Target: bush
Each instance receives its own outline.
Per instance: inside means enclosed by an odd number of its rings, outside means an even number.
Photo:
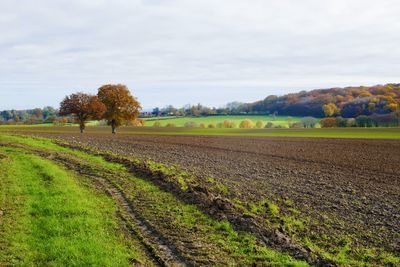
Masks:
[[[256,128],[263,128],[264,127],[264,123],[261,121],[257,121],[256,124]]]
[[[252,120],[248,119],[244,120],[240,123],[239,127],[242,128],[253,128],[254,126],[254,124]]]
[[[321,127],[326,128],[330,128],[337,127],[337,119],[335,118],[329,117],[327,118],[321,119],[320,121]]]
[[[359,127],[372,127],[373,125],[373,120],[369,117],[365,115],[361,115],[356,118],[356,125]]]
[[[211,123],[211,124],[208,125],[208,128],[216,128],[216,125]]]
[[[303,124],[299,122],[294,122],[296,123],[292,123],[290,126],[290,128],[298,128],[296,129],[301,128],[303,127]]]
[[[338,127],[349,127],[347,126],[348,124],[348,119],[341,117],[337,117],[336,119],[336,123]]]
[[[273,123],[269,121],[269,123],[268,121],[265,127],[266,128],[273,128],[274,126],[274,124]]]
[[[346,127],[354,127],[356,126],[356,122],[355,118],[349,118],[348,120],[347,118]]]
[[[222,127],[225,128],[235,128],[236,126],[236,125],[233,121],[229,120],[224,120],[222,124]]]
[[[53,122],[54,125],[63,126],[65,126],[68,122],[68,118],[64,117],[59,117],[61,118],[56,118]]]
[[[177,126],[176,125],[172,123],[168,123],[165,127],[169,128],[173,128]]]
[[[204,123],[200,123],[199,127],[202,128],[206,128],[205,124]]]
[[[135,119],[137,120],[130,121],[126,123],[126,126],[145,126],[145,121],[141,119]]]
[[[315,127],[317,123],[317,119],[316,119],[313,117],[303,117],[301,120],[301,124],[302,124],[304,128],[315,128]]]
[[[189,121],[185,123],[184,126],[184,127],[189,128],[194,128],[198,127],[198,124],[197,123],[192,121]]]
[[[154,122],[153,127],[161,127],[162,126],[160,122],[159,121],[155,121],[157,122]]]

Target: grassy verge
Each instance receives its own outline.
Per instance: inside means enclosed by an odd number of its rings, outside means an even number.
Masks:
[[[24,153],[14,148],[2,148],[8,157],[1,167],[7,170],[17,169],[20,173],[3,175],[0,182],[14,184],[15,189],[19,194],[10,192],[2,187],[2,198],[7,207],[16,213],[7,221],[10,225],[0,239],[6,253],[0,252],[0,262],[21,261],[25,263],[64,265],[74,259],[77,265],[122,265],[129,259],[139,258],[138,254],[126,249],[115,234],[116,223],[112,216],[115,209],[110,200],[103,196],[96,196],[80,187],[76,180],[52,162]],[[72,166],[86,166],[94,175],[103,177],[122,190],[132,204],[151,225],[166,238],[174,243],[186,259],[197,264],[214,265],[248,265],[253,264],[273,266],[307,266],[306,262],[295,260],[284,253],[276,251],[263,245],[251,234],[235,231],[228,221],[216,220],[204,214],[194,205],[188,205],[178,200],[170,193],[161,190],[150,181],[133,176],[120,164],[107,162],[102,158],[55,145],[50,140],[23,137],[0,135],[0,141],[20,144],[29,149],[48,151],[69,159]],[[23,196],[21,200],[14,202],[12,195]],[[12,224],[14,220],[19,225],[16,229]],[[9,244],[19,244],[16,248]],[[30,178],[24,178],[28,173]],[[10,259],[8,255],[15,255]],[[33,200],[28,201],[26,197]]]
[[[181,127],[177,128],[135,127],[122,127],[117,131],[122,134],[152,134],[175,135],[191,135],[226,136],[248,136],[271,137],[295,137],[318,138],[350,138],[373,139],[400,139],[400,128],[326,128],[304,129],[237,129],[215,128],[211,129],[193,128],[194,129]],[[40,126],[0,126],[0,132],[6,132],[55,133],[74,133],[78,134],[79,131],[77,127],[67,126],[63,127],[49,126],[44,127]],[[88,134],[110,134],[111,130],[107,127],[103,126],[88,126],[86,132]]]
[[[118,222],[115,216],[116,208],[112,200],[82,185],[73,174],[64,170],[52,162],[15,148],[1,147],[0,152],[3,156],[0,162],[0,188],[1,204],[0,209],[2,209],[0,239],[0,265],[19,265],[28,266],[32,265],[41,266],[45,265],[60,266],[70,265],[81,266],[129,266],[132,260],[142,261],[145,257],[127,241],[119,230]]]

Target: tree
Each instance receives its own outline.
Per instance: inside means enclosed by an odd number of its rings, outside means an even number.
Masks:
[[[155,116],[159,116],[160,114],[160,109],[157,107],[153,109],[152,114]]]
[[[323,108],[324,112],[326,117],[330,117],[335,115],[339,113],[340,111],[340,109],[335,105],[337,104],[331,103],[324,105]]]
[[[356,118],[356,125],[359,127],[372,127],[373,125],[373,121],[370,117],[363,115],[361,115]]]
[[[288,123],[288,127],[291,128],[291,125],[293,121],[293,117],[289,116],[287,118]]]
[[[222,124],[222,127],[220,128],[235,128],[236,126],[235,122],[231,120],[224,120]]]
[[[313,117],[305,117],[301,119],[301,124],[302,124],[304,128],[315,128],[315,126],[317,123],[317,119],[316,119]]]
[[[274,124],[272,122],[268,121],[265,127],[266,128],[273,128],[274,126]]]
[[[263,128],[264,127],[264,123],[261,121],[257,121],[256,124],[256,128]]]
[[[172,123],[168,123],[168,125],[167,123],[165,127],[170,128],[175,128],[176,126],[176,125]]]
[[[241,122],[239,126],[239,128],[253,128],[254,126],[254,125],[253,121],[249,119],[246,119],[242,121]]]
[[[93,119],[101,119],[106,110],[106,106],[103,103],[99,101],[98,97],[80,92],[64,97],[66,98],[61,102],[60,107],[60,115],[63,116],[73,115],[76,122],[79,123],[80,131],[82,133],[84,132],[85,126],[86,121]]]
[[[161,127],[162,126],[160,122],[159,121],[155,121],[157,122],[154,122],[153,127]]]
[[[199,125],[195,122],[193,121],[189,121],[185,123],[184,126],[186,128],[197,128],[198,126]]]
[[[104,114],[103,118],[107,120],[108,125],[110,125],[112,129],[112,133],[115,134],[116,132],[116,128],[120,126],[125,122],[130,122],[135,121],[138,117],[140,113],[141,106],[137,99],[132,96],[129,90],[125,85],[119,84],[115,85],[110,84],[101,86],[99,89],[98,92],[98,97],[102,103],[106,106],[107,110]]]
[[[320,120],[321,127],[324,128],[331,128],[339,126],[337,124],[337,119],[335,118],[324,118]]]

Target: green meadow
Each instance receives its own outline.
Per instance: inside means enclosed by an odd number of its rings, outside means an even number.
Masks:
[[[216,124],[228,120],[233,121],[236,125],[237,128],[242,120],[248,119],[252,120],[255,124],[257,121],[261,121],[265,124],[268,122],[273,122],[274,126],[278,126],[287,128],[289,124],[288,116],[256,115],[233,115],[229,116],[215,116],[193,117],[162,117],[144,118],[145,126],[152,126],[156,122],[160,122],[162,127],[168,124],[173,124],[177,127],[182,127],[188,122],[194,122],[198,124],[204,123],[206,127],[210,124]],[[291,123],[300,122],[301,117],[291,117]]]

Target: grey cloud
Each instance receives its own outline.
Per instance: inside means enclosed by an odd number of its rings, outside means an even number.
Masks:
[[[326,1],[308,0],[301,1],[293,0],[177,0],[55,1],[2,0],[0,6],[0,108],[45,106],[49,104],[57,105],[64,95],[80,89],[94,92],[101,84],[116,82],[126,83],[139,98],[145,107],[169,104],[181,105],[200,102],[212,105],[219,105],[231,100],[250,101],[262,98],[271,93],[281,94],[299,89],[393,82],[398,79],[400,54],[400,21],[398,17],[400,6],[399,1],[345,0]],[[18,100],[13,96],[13,92],[18,93]]]

